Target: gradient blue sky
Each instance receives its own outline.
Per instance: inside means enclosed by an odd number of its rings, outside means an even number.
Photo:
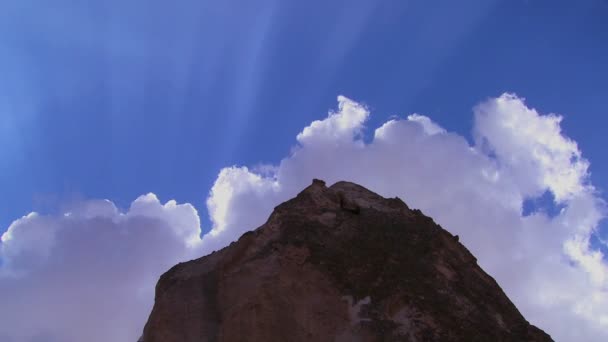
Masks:
[[[365,103],[375,112],[368,126],[374,127],[394,114],[424,113],[447,129],[470,137],[474,104],[507,91],[526,97],[528,106],[564,115],[564,132],[578,142],[584,156],[591,161],[592,181],[602,191],[608,189],[608,159],[605,152],[608,99],[608,2],[603,0],[415,1],[156,1],[53,1],[13,0],[0,3],[0,234],[11,221],[33,210],[48,211],[77,198],[109,198],[124,207],[142,193],[154,192],[162,199],[194,203],[206,220],[204,202],[220,168],[234,164],[275,163],[287,154],[301,128],[333,108],[338,93]]]
[[[137,341],[153,303],[155,281],[170,266],[222,248],[246,231],[262,224],[273,208],[319,176],[330,183],[347,177],[385,196],[399,196],[413,207],[419,208],[456,235],[477,256],[480,265],[493,276],[528,320],[547,330],[558,341],[608,341],[608,231],[607,216],[608,166],[606,128],[608,121],[608,0],[343,0],[176,1],[144,0],[0,0],[0,342],[68,341]],[[563,115],[561,124],[549,112]]]

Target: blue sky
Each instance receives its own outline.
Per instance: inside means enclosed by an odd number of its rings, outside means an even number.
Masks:
[[[605,152],[608,103],[608,0],[350,1],[184,1],[136,0],[77,1],[7,0],[0,5],[0,341],[25,342],[40,341],[135,341],[153,304],[155,279],[172,265],[218,249],[264,222],[273,207],[301,190],[314,176],[333,182],[343,178],[356,181],[385,196],[399,196],[460,237],[528,319],[562,341],[605,341],[608,337],[608,260],[606,232],[595,234],[607,213],[608,159]],[[547,114],[561,114],[562,122]],[[40,306],[24,305],[35,300]]]
[[[49,2],[27,0],[3,2],[0,14],[0,143],[0,188],[3,194],[0,209],[0,225],[6,228],[10,222],[33,209],[44,210],[73,197],[110,198],[123,206],[142,193],[153,191],[163,199],[175,198],[201,207],[221,166],[277,161],[287,153],[299,129],[334,106],[336,94],[343,94],[367,104],[377,114],[371,120],[383,121],[391,115],[418,112],[429,116],[449,130],[470,136],[472,107],[481,100],[509,91],[525,97],[530,106],[566,116],[562,126],[592,162],[592,178],[597,188],[608,189],[608,161],[604,154],[608,83],[608,2],[597,0],[571,1],[433,1],[433,6],[423,1],[263,1],[253,4],[231,1],[216,2],[182,1],[176,4],[159,1],[61,1]]]

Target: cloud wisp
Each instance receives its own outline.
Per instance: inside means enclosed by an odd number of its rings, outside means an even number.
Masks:
[[[418,114],[388,121],[374,130],[370,142],[363,140],[370,112],[365,106],[342,96],[338,97],[338,108],[322,120],[315,121],[302,130],[291,153],[278,164],[258,170],[235,166],[222,169],[209,194],[207,205],[212,224],[211,231],[202,237],[198,213],[190,204],[162,203],[152,194],[139,197],[126,212],[121,212],[109,201],[87,201],[63,215],[40,215],[33,213],[15,221],[2,237],[0,276],[0,340],[19,342],[44,341],[136,341],[152,304],[154,285],[159,275],[173,264],[223,247],[246,231],[261,225],[276,205],[292,197],[314,178],[321,178],[330,183],[341,180],[357,182],[385,196],[399,196],[411,207],[419,208],[453,233],[477,256],[480,264],[493,276],[526,317],[561,341],[603,341],[608,337],[608,268],[601,253],[590,248],[589,239],[605,215],[605,205],[589,180],[589,162],[583,158],[577,144],[562,134],[559,115],[544,115],[529,107],[515,95],[505,94],[479,104],[474,109],[473,144],[458,134],[448,132],[428,117]],[[553,216],[539,210],[524,214],[524,201],[550,194],[562,210]]]

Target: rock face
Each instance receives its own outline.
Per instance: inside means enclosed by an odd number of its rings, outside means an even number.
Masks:
[[[453,236],[417,210],[411,210],[398,198],[386,199],[356,184],[341,181],[327,188],[322,181],[316,180],[295,198],[277,206],[268,221],[256,230],[248,232],[230,246],[202,258],[177,265],[163,275],[157,285],[155,304],[144,330],[143,342],[262,341],[551,341],[550,336],[527,322],[493,279],[478,266],[475,257]]]

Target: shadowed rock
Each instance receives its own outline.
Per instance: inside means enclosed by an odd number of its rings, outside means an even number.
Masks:
[[[277,206],[266,223],[254,231],[248,232],[230,246],[202,258],[177,265],[162,276],[157,285],[155,304],[144,330],[143,342],[260,341],[551,341],[550,336],[527,322],[493,279],[477,265],[475,257],[453,236],[417,210],[410,210],[400,198],[386,199],[354,183],[339,182],[327,188],[324,181],[316,180],[295,198]]]

